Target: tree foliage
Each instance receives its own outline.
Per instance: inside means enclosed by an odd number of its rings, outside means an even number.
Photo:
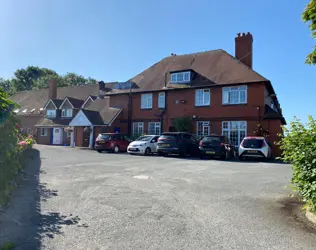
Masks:
[[[316,40],[316,0],[311,0],[306,7],[302,15],[303,21],[309,23],[309,27],[312,33],[312,35]],[[314,49],[311,54],[308,55],[306,59],[306,63],[311,64],[316,64],[316,47],[315,45]]]
[[[304,202],[310,207],[313,212],[316,212],[316,120],[309,116],[309,122],[305,125],[295,118],[290,124],[289,128],[284,128],[284,136],[280,143],[280,147],[282,151],[282,159],[286,162],[290,162],[293,166],[293,172],[292,183],[294,186],[294,188],[303,199]]]
[[[7,94],[10,95],[14,94],[15,92],[27,90],[47,88],[48,86],[48,81],[52,79],[56,80],[58,87],[72,86],[76,85],[91,84],[96,83],[96,80],[79,75],[75,73],[68,73],[64,75],[59,75],[54,71],[50,69],[37,67],[38,66],[29,66],[24,69],[19,69],[15,71],[14,76],[11,80],[5,79],[0,78],[0,85]]]
[[[185,117],[181,118],[175,118],[173,121],[173,125],[176,129],[177,132],[191,132],[192,128],[192,119],[188,117]]]

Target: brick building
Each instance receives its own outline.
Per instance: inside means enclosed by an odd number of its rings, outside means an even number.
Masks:
[[[201,136],[213,133],[226,135],[237,147],[245,135],[253,135],[253,130],[260,124],[270,132],[269,139],[271,143],[278,140],[277,134],[281,131],[280,126],[285,123],[277,97],[270,81],[253,70],[252,66],[253,50],[253,38],[251,34],[239,33],[235,39],[235,57],[222,50],[215,50],[183,55],[172,54],[160,61],[126,82],[106,83],[100,82],[96,85],[68,88],[56,88],[55,84],[50,84],[50,89],[46,91],[46,102],[41,106],[45,113],[36,125],[38,129],[38,142],[48,144],[73,144],[77,146],[93,146],[94,138],[101,132],[119,132],[129,134],[159,134],[165,131],[175,131],[174,119],[185,117],[191,121],[191,132]],[[19,102],[21,97],[25,101],[25,96],[30,95],[36,98],[34,94],[20,92],[12,99]],[[279,154],[279,149],[273,146],[274,156]],[[24,101],[25,105],[31,107],[30,102]],[[61,138],[54,142],[54,135]],[[41,102],[37,101],[37,107]]]

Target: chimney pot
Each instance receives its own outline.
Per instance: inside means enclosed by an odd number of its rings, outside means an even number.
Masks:
[[[240,37],[241,33],[237,33],[237,36]]]
[[[57,81],[53,79],[52,79],[48,81],[49,91],[49,98],[52,99],[56,99],[57,97]]]
[[[242,35],[235,38],[235,57],[243,63],[250,68],[252,68],[253,54],[253,37],[249,31],[246,36],[244,32],[240,34]]]

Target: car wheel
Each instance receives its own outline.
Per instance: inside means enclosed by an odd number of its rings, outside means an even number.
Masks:
[[[114,153],[118,153],[119,151],[119,147],[116,145],[113,150]]]
[[[150,155],[151,154],[151,150],[148,146],[145,151],[145,155]]]
[[[97,150],[98,153],[102,153],[102,150]]]

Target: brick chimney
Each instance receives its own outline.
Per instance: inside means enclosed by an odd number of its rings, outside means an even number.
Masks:
[[[253,54],[253,36],[252,36],[249,31],[247,34],[243,33],[238,33],[236,38],[235,39],[235,57],[250,68],[252,68]]]
[[[48,81],[49,91],[49,98],[52,99],[56,99],[57,97],[57,84],[56,80],[51,79],[51,80]]]

